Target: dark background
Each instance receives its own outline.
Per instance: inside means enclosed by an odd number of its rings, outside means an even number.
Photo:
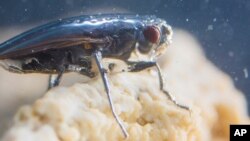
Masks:
[[[249,50],[250,38],[250,0],[150,0],[80,0],[0,0],[0,27],[7,27],[19,25],[25,25],[37,23],[42,24],[49,20],[50,20],[60,17],[79,15],[95,8],[100,9],[106,9],[115,13],[123,9],[123,11],[130,11],[137,14],[153,14],[158,16],[167,20],[170,25],[187,30],[198,38],[199,41],[202,45],[208,58],[218,67],[229,74],[233,78],[237,88],[246,94],[247,98],[250,99],[250,78],[243,74],[250,70],[250,54]]]

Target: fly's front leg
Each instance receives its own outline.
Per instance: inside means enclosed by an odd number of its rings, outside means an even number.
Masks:
[[[117,115],[115,111],[115,108],[113,104],[112,99],[110,92],[110,87],[107,76],[107,72],[104,68],[101,62],[102,58],[102,55],[100,51],[98,51],[94,53],[94,57],[100,73],[101,75],[101,77],[103,81],[106,93],[108,98],[109,104],[111,108],[112,113],[117,122],[121,129],[126,139],[128,136],[128,134],[126,130],[121,121]]]
[[[48,90],[59,85],[60,82],[63,74],[65,70],[65,68],[63,67],[59,69],[59,72],[55,78],[53,78],[52,74],[49,75],[49,79]]]
[[[190,108],[184,105],[179,104],[175,99],[168,91],[164,89],[164,81],[162,73],[160,68],[158,64],[156,63],[155,62],[155,66],[157,69],[159,80],[160,86],[160,90],[168,96],[168,97],[174,104],[183,109],[190,111]]]
[[[168,98],[176,105],[181,108],[188,110],[190,110],[189,107],[179,104],[174,98],[168,91],[164,89],[164,81],[163,76],[161,70],[159,66],[156,62],[147,62],[143,61],[135,62],[130,62],[128,61],[127,63],[129,66],[128,70],[131,72],[135,72],[139,71],[155,66],[157,68],[158,78],[159,78],[160,90],[167,95]]]
[[[128,65],[128,71],[133,72],[138,72],[154,66],[156,65],[156,62],[148,62],[142,61],[136,62],[128,61],[126,62]]]

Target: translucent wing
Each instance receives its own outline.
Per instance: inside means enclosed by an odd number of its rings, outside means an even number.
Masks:
[[[81,45],[82,45],[85,43],[104,44],[105,44],[108,42],[107,38],[104,38],[96,39],[85,37],[81,37],[83,38],[69,38],[65,39],[49,40],[49,41],[33,43],[25,46],[21,44],[20,44],[16,46],[11,46],[2,51],[0,48],[0,59],[3,59],[16,57],[39,52],[48,50],[49,49],[56,49],[74,46]],[[19,46],[23,46],[24,47],[19,47]]]
[[[23,33],[1,44],[0,45],[0,59],[11,58],[21,56],[51,49],[69,47],[79,45],[86,43],[97,43],[99,44],[108,42],[107,38],[104,35],[96,34],[96,28],[91,25],[78,24],[78,25],[75,24],[70,21],[61,21],[63,22],[56,21],[58,22],[53,22],[33,29]]]

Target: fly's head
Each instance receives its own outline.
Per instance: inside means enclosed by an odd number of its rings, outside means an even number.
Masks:
[[[149,55],[150,59],[153,60],[155,59],[165,51],[166,47],[168,47],[172,40],[173,31],[172,30],[171,26],[167,25],[165,21],[163,20],[161,20],[161,22],[154,23],[150,23],[147,25],[145,25],[142,31],[139,36],[138,44],[137,44],[136,48],[140,54]]]

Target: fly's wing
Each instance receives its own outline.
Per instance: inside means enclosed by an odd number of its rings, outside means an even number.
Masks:
[[[101,43],[107,44],[108,40],[105,36],[95,35],[91,33],[95,31],[95,27],[89,25],[79,24],[75,24],[71,22],[67,21],[65,22],[56,22],[35,28],[29,31],[23,33],[1,44],[0,45],[0,59],[12,58],[16,57],[35,53],[48,50],[48,49],[52,49],[68,47],[72,46],[79,45],[86,43],[94,43],[103,44]]]
[[[14,58],[15,57],[22,56],[48,50],[49,49],[57,49],[74,46],[80,45],[84,45],[86,43],[103,44],[107,44],[108,40],[107,38],[99,38],[95,39],[87,37],[83,37],[81,38],[69,38],[65,39],[49,40],[45,42],[36,42],[29,45],[25,45],[29,43],[20,44],[17,46],[10,46],[10,47],[3,50],[0,49],[0,59]]]

